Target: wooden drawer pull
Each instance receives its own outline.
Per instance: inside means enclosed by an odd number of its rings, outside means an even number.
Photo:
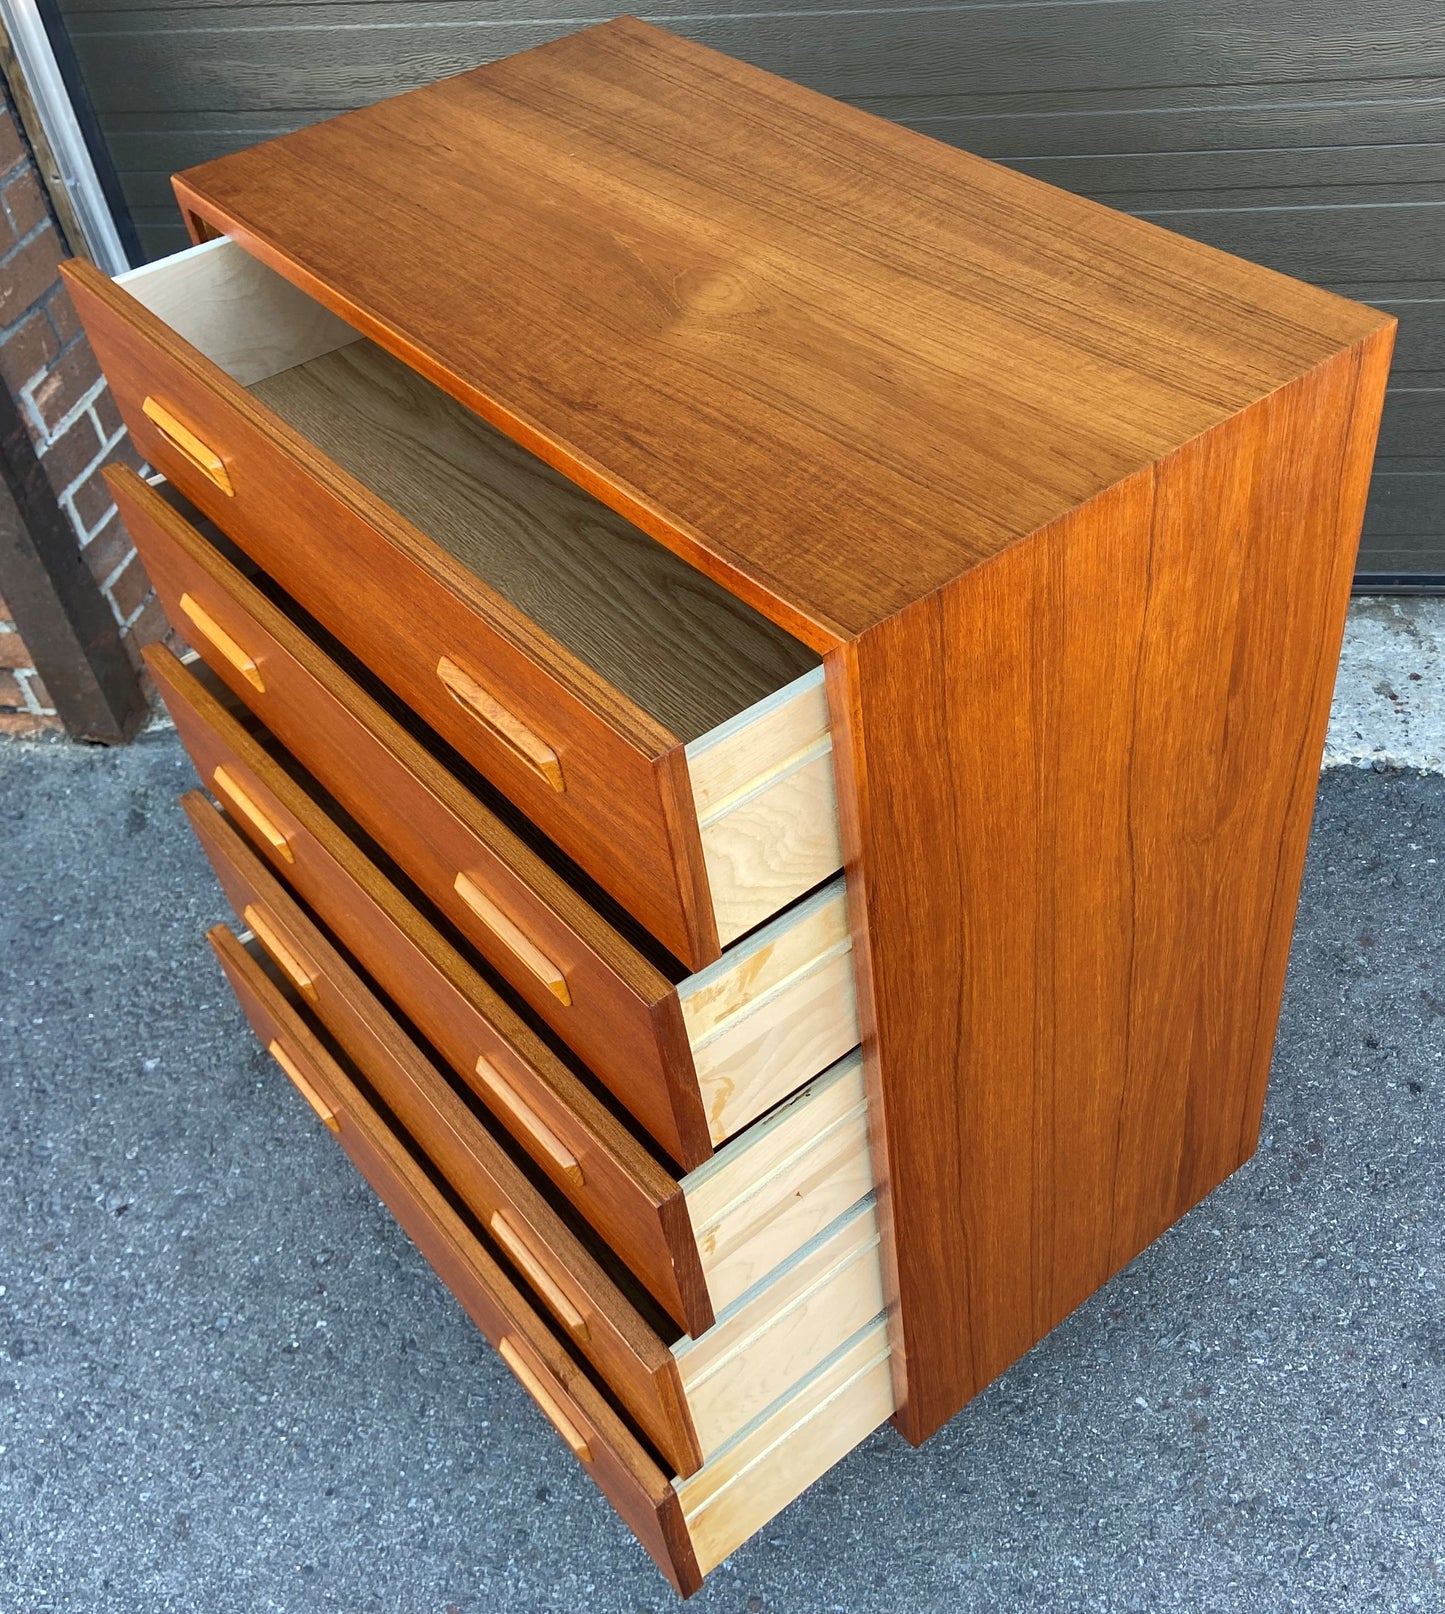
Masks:
[[[437,674],[453,698],[559,793],[565,789],[560,762],[555,752],[513,714],[500,704],[469,674],[447,657],[442,657],[437,664]]]
[[[580,1338],[587,1339],[589,1332],[585,1319],[550,1275],[503,1212],[499,1210],[492,1213],[489,1223],[489,1229],[500,1245],[568,1330]]]
[[[228,471],[221,457],[153,397],[145,396],[142,406],[143,413],[174,448],[221,491],[228,496],[233,496],[234,490]]]
[[[562,972],[486,895],[466,873],[459,873],[454,880],[454,889],[462,900],[519,960],[563,1005],[570,1005],[572,1000],[566,979]]]
[[[534,1139],[563,1175],[577,1187],[584,1186],[584,1176],[579,1162],[556,1134],[485,1056],[479,1056],[475,1065],[476,1073],[521,1128]]]
[[[303,997],[313,1003],[318,999],[314,971],[303,963],[293,948],[282,939],[264,913],[253,905],[245,905],[242,918],[275,964],[288,978]]]
[[[308,1103],[325,1126],[334,1133],[339,1133],[341,1129],[340,1119],[304,1076],[279,1040],[272,1039],[268,1046],[268,1051]]]
[[[499,1354],[577,1458],[584,1463],[592,1462],[590,1448],[585,1438],[560,1407],[556,1400],[521,1354],[510,1337],[504,1337],[498,1345]]]
[[[182,611],[196,629],[229,664],[246,679],[259,692],[265,693],[265,686],[256,661],[210,615],[201,604],[188,593],[183,593],[179,603]]]
[[[245,818],[277,853],[288,862],[295,862],[294,853],[287,836],[265,815],[227,765],[220,765],[213,771],[212,782],[215,788],[239,814]]]

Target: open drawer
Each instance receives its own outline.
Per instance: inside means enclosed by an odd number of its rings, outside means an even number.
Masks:
[[[396,1123],[448,1186],[579,1356],[586,1360],[655,1447],[680,1474],[691,1474],[759,1410],[768,1406],[883,1308],[877,1228],[869,1200],[845,1208],[852,1230],[802,1259],[792,1250],[781,1273],[769,1269],[700,1341],[683,1336],[656,1312],[605,1247],[541,1191],[498,1138],[482,1110],[452,1083],[302,911],[272,895],[245,905],[240,916],[288,988],[355,1065]],[[784,1226],[773,1229],[773,1247],[788,1250]]]
[[[842,866],[827,708],[817,656],[224,238],[110,280],[86,262],[65,265],[68,285],[138,449],[690,968],[714,962],[721,949]]]
[[[171,619],[212,670],[406,874],[527,1003],[587,1064],[667,1153],[685,1167],[699,1164],[711,1150],[859,1042],[846,902],[842,874],[750,934],[700,974],[686,975],[667,955],[609,920],[601,893],[580,891],[577,872],[430,732],[396,714],[372,680],[302,614],[266,577],[245,577],[209,535],[125,467],[111,467],[106,477]]]
[[[311,1026],[275,979],[228,929],[216,926],[209,938],[255,1032],[493,1345],[543,1413],[681,1594],[696,1592],[704,1575],[891,1415],[893,1404],[885,1319],[869,1318],[755,1413],[749,1400],[739,1403],[740,1423],[686,1476],[671,1477],[618,1412],[606,1390],[593,1379],[469,1213],[439,1183],[412,1143]],[[847,1272],[865,1250],[871,1208],[865,1204],[802,1254],[781,1309],[785,1317],[797,1309],[798,1270]],[[816,1283],[811,1291],[815,1309],[824,1303]],[[738,1308],[744,1324],[753,1321],[747,1308]],[[753,1349],[741,1336],[734,1348]]]
[[[422,1033],[562,1198],[571,1203],[657,1304],[686,1331],[700,1335],[725,1310],[872,1188],[861,1058],[856,1051],[724,1147],[702,1167],[678,1179],[597,1102],[584,1073],[559,1062],[475,980],[420,951],[408,938],[408,920],[378,875],[330,890],[303,877],[297,886],[321,913],[332,934]],[[290,957],[325,990],[316,960],[335,951],[249,844],[209,802],[193,792],[183,804],[235,910],[259,935],[279,942],[278,959]],[[317,862],[300,846],[297,869],[311,869]]]
[[[244,842],[203,800],[187,798],[187,813],[233,900],[267,876],[255,853],[303,900],[502,1123],[555,1186],[619,1254],[668,1314],[696,1333],[758,1274],[773,1217],[782,1216],[800,1242],[871,1186],[866,1149],[866,1114],[857,1052],[830,1069],[849,1072],[847,1087],[829,1086],[830,1105],[803,1114],[822,1087],[817,1080],[679,1179],[600,1098],[590,1071],[530,1024],[435,928],[401,889],[175,658],[153,646],[146,658],[197,769],[248,839]],[[826,1151],[835,1164],[805,1177],[808,1193],[784,1173],[739,1182],[737,1162],[753,1152],[782,1116],[794,1116],[785,1133],[820,1162]]]

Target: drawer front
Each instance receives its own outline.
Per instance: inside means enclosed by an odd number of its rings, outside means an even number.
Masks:
[[[195,766],[272,869],[318,913],[345,948],[413,1022],[675,1320],[694,1333],[708,1327],[713,1315],[680,1186],[531,1032],[338,830],[315,803],[166,651],[151,646],[146,660]],[[207,850],[215,838],[199,802],[187,808]]]
[[[152,489],[125,467],[113,467],[106,478],[172,622],[227,684],[455,924],[542,1019],[564,1038],[674,1160],[688,1168],[711,1153],[708,1124],[673,986],[390,717],[373,699]]]
[[[623,1294],[369,989],[275,881],[264,875],[237,914],[286,976],[300,963],[300,995],[361,1071],[409,1137],[438,1170],[550,1314],[561,1334],[594,1366],[659,1451],[679,1473],[692,1473],[702,1460],[674,1360],[666,1344]]]
[[[703,1576],[758,1531],[892,1414],[894,1403],[886,1320],[877,1315],[833,1348],[790,1389],[731,1435],[692,1474],[667,1480],[541,1317],[434,1185],[415,1157],[317,1040],[300,1016],[228,929],[219,925],[208,937],[258,1037],[297,1086],[410,1237],[500,1354],[554,1428],[682,1596],[699,1590]]]
[[[697,969],[719,953],[684,752],[676,739],[446,556],[127,293],[87,264],[70,264],[66,280],[139,453],[153,463],[412,707],[495,782],[675,954]]]
[[[603,1375],[612,1390],[678,1473],[689,1474],[757,1414],[788,1392],[839,1345],[884,1309],[878,1231],[871,1195],[858,1203],[727,1310],[700,1338],[685,1336],[668,1349],[496,1144],[471,1111],[324,935],[209,805],[194,793],[187,805],[201,820],[232,904],[272,962],[359,1067],[396,1120],[452,1187],[551,1313],[554,1324]]]
[[[752,1288],[873,1187],[860,1054],[854,1050],[679,1181],[667,1175],[617,1124],[578,1081],[488,989],[281,767],[164,651],[152,647],[146,657],[199,771],[221,797],[259,855],[318,912],[340,941],[489,1107],[676,1321],[695,1336],[709,1327],[716,1312]],[[563,1141],[582,1169],[569,1174],[544,1142],[548,1130]],[[188,808],[205,845],[216,812],[196,801]],[[518,1125],[517,1100],[544,1128]],[[476,1051],[480,1046],[489,1075],[481,1080]]]
[[[410,1153],[321,1046],[283,996],[225,927],[218,927],[209,938],[257,1035],[302,1089],[365,1178],[510,1367],[544,1414],[682,1596],[697,1590],[701,1581],[675,1490],[533,1308],[434,1185]]]

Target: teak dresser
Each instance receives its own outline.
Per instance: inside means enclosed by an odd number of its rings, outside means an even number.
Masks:
[[[1393,327],[1390,319],[865,115],[626,18],[190,170],[174,184],[197,246],[116,279],[70,264],[71,291],[154,481],[111,472],[116,497],[190,658],[152,650],[150,668],[207,788],[184,807],[243,925],[209,937],[258,1035],[681,1592],[886,1419],[919,1443],[1254,1151]]]

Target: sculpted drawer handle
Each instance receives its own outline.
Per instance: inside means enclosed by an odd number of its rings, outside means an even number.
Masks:
[[[189,593],[183,593],[180,599],[180,608],[195,628],[228,663],[261,693],[266,691],[256,660],[239,645]]]
[[[273,1038],[268,1045],[268,1051],[308,1103],[325,1126],[334,1133],[339,1133],[342,1127],[339,1118],[303,1075],[280,1041]]]
[[[171,446],[227,496],[234,496],[234,489],[228,471],[221,457],[197,436],[164,406],[151,396],[145,396],[142,406],[143,413],[154,425]]]
[[[560,1002],[570,1006],[572,1000],[566,979],[562,972],[491,900],[466,873],[458,873],[454,882],[454,889],[461,899],[533,975],[537,977]]]
[[[273,823],[256,803],[228,766],[220,765],[213,771],[212,782],[215,788],[241,816],[245,818],[274,850],[288,863],[296,860],[288,837]]]
[[[589,1333],[586,1320],[568,1298],[502,1211],[498,1210],[490,1218],[489,1229],[509,1257],[542,1297],[564,1326],[579,1338],[586,1339]]]
[[[447,657],[442,657],[437,664],[437,674],[454,700],[537,773],[558,793],[565,789],[560,763],[556,753],[537,735],[497,701],[468,673]]]
[[[577,1458],[584,1463],[590,1463],[592,1459],[589,1445],[583,1435],[566,1415],[538,1376],[523,1357],[510,1338],[503,1338],[498,1347],[500,1355]]]
[[[317,999],[314,971],[304,964],[293,949],[283,940],[260,909],[248,904],[243,909],[242,918],[270,957],[305,999],[314,1003]]]
[[[555,1133],[485,1056],[478,1056],[475,1071],[502,1106],[549,1157],[560,1172],[579,1188],[583,1185],[584,1179],[580,1163]]]

